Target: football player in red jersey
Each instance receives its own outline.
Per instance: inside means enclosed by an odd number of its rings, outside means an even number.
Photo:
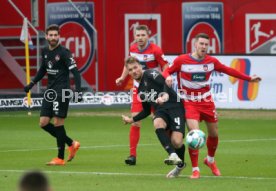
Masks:
[[[135,43],[131,45],[129,55],[134,57],[138,59],[141,64],[144,70],[149,69],[155,69],[159,70],[160,69],[164,70],[168,67],[168,63],[165,57],[161,48],[154,44],[149,41],[149,28],[145,25],[140,25],[135,28],[134,39],[135,37]],[[129,135],[130,153],[129,157],[125,161],[126,164],[131,165],[136,165],[136,153],[137,147],[140,137],[140,131],[141,123],[139,120],[138,122],[132,123],[131,126]],[[143,108],[141,103],[138,99],[137,94],[137,87],[140,85],[134,79],[134,86],[132,90],[132,100],[131,111],[132,117],[136,116]],[[116,83],[119,87],[122,83],[128,75],[128,70],[124,67],[122,73],[120,77],[116,79]]]
[[[214,103],[212,99],[210,88],[210,83],[209,79],[213,71],[222,72],[234,77],[252,82],[259,82],[261,78],[254,75],[251,77],[244,74],[222,64],[214,57],[207,55],[207,52],[209,44],[209,35],[200,32],[195,39],[195,51],[190,54],[182,54],[175,59],[171,67],[165,70],[163,74],[166,79],[166,84],[171,85],[172,81],[170,74],[177,72],[178,74],[181,92],[181,96],[185,101],[184,105],[186,112],[186,119],[189,130],[199,129],[199,122],[203,120],[206,122],[207,130],[208,131],[207,144],[208,153],[206,158],[204,159],[204,163],[210,168],[215,176],[220,176],[221,174],[216,165],[214,158],[218,143],[218,127],[216,111]],[[198,165],[198,158],[199,152],[196,150],[189,149],[190,158],[191,158],[193,172],[190,178],[195,179],[200,178],[200,171]]]

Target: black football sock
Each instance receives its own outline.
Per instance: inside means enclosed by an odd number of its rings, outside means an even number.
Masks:
[[[66,137],[65,138],[65,143],[69,146],[71,146],[73,142],[73,140],[69,137],[68,137],[65,129],[64,126],[63,126]]]
[[[169,154],[173,153],[175,152],[173,147],[172,146],[171,142],[169,138],[166,133],[165,129],[161,128],[158,129],[157,128],[155,132],[160,142],[164,148],[167,152]]]
[[[52,123],[48,123],[46,126],[42,127],[43,129],[44,130],[50,134],[54,137],[56,137],[56,130],[53,124]],[[65,141],[68,146],[71,146],[73,141],[71,138],[66,135],[66,137]]]
[[[58,158],[63,159],[64,159],[64,157],[65,143],[66,135],[65,130],[63,125],[61,126],[57,126],[55,127],[56,131],[57,146],[58,148]]]
[[[184,162],[185,150],[185,145],[183,144],[180,148],[176,149],[175,150],[178,156],[183,162],[177,165],[180,169],[181,168],[184,166]]]
[[[54,137],[56,137],[56,131],[54,125],[52,123],[48,123],[48,124],[42,127],[42,129],[49,133],[50,134]]]

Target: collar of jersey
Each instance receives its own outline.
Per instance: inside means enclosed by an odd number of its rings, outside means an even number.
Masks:
[[[50,51],[54,51],[55,50],[61,46],[60,42],[58,45],[59,46],[57,46],[53,49],[51,50],[49,47],[48,45],[48,50]]]
[[[200,62],[205,59],[206,55],[205,57],[201,59],[197,59],[192,56],[192,52],[191,54],[190,52],[189,57],[195,61]]]
[[[150,43],[148,40],[146,47],[143,49],[139,49],[138,45],[137,47],[139,51],[139,52],[143,52],[149,47]]]

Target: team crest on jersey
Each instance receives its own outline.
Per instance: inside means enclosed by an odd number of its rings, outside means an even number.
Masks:
[[[203,69],[204,71],[208,71],[208,65],[204,64],[206,65],[203,65]]]
[[[53,66],[53,65],[52,61],[50,61],[46,64],[49,66],[47,67],[51,69]]]
[[[145,62],[148,58],[148,56],[147,55],[143,55],[143,59]]]
[[[58,55],[56,55],[55,58],[56,61],[59,61],[60,60],[60,56]]]

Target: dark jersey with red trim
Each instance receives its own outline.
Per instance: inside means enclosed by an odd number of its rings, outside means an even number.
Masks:
[[[134,121],[138,121],[144,118],[150,114],[151,112],[151,107],[153,107],[155,111],[162,109],[165,109],[178,108],[183,111],[183,106],[182,102],[178,97],[175,91],[171,88],[166,85],[165,80],[161,73],[160,72],[153,69],[149,69],[144,72],[138,88],[138,95],[141,100],[143,108],[143,109],[144,110],[134,117]],[[164,94],[164,93],[168,93],[169,97],[168,101],[167,101],[161,105],[156,103],[156,99]]]
[[[61,45],[60,45],[55,48],[56,49],[51,50],[47,47],[42,50],[42,63],[40,68],[37,74],[33,80],[35,83],[42,79],[42,78],[47,72],[48,78],[48,80],[47,89],[51,89],[55,90],[58,94],[61,94],[63,88],[64,89],[69,89],[70,87],[69,71],[76,72],[77,68],[77,67],[76,63],[69,50]],[[80,81],[79,84],[76,84],[76,89],[80,89]]]

